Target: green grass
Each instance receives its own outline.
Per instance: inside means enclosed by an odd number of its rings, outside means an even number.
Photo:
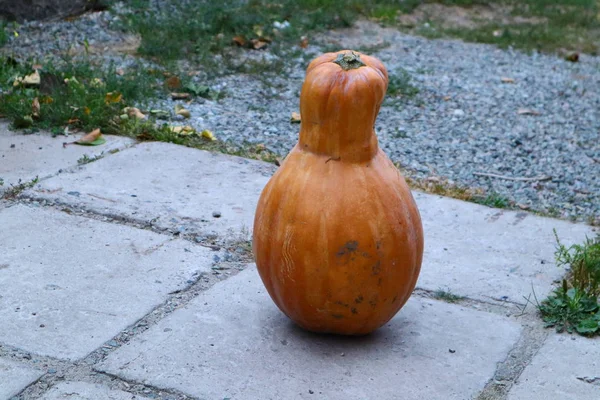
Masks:
[[[419,89],[411,83],[412,77],[409,72],[402,68],[398,68],[398,69],[389,73],[389,80],[387,92],[387,96],[392,99],[397,98],[411,98],[415,96],[419,93]]]
[[[0,114],[10,119],[15,126],[32,129],[50,129],[58,133],[57,129],[67,127],[79,130],[88,131],[99,128],[105,133],[118,133],[113,122],[114,117],[120,115],[124,107],[142,103],[151,97],[155,96],[160,87],[160,83],[157,77],[146,71],[130,71],[121,76],[117,74],[115,68],[110,66],[105,69],[97,68],[86,62],[74,62],[68,61],[62,66],[47,64],[40,70],[41,86],[29,87],[22,85],[12,86],[15,79],[34,72],[26,64],[9,63],[4,59],[0,68],[0,85],[4,91],[0,98]],[[33,115],[32,106],[35,98],[40,102],[40,110],[38,119]]]
[[[512,47],[528,51],[556,52],[557,50],[578,51],[593,54],[597,54],[599,50],[600,38],[600,2],[593,0],[500,0],[496,1],[486,0],[457,0],[453,1],[429,0],[428,3],[437,3],[466,7],[495,4],[510,9],[510,15],[531,18],[536,18],[540,20],[518,23],[500,24],[496,22],[478,23],[478,27],[472,29],[462,28],[441,28],[442,21],[430,20],[428,26],[419,26],[415,28],[415,32],[431,38],[436,38],[447,36],[460,38],[466,41],[494,44],[502,48]],[[404,12],[409,12],[422,2],[410,2],[411,7],[406,8]]]
[[[568,267],[567,277],[562,281],[562,286],[554,290],[549,297],[537,305],[541,315],[547,327],[555,327],[558,332],[566,331],[570,333],[575,332],[584,335],[593,335],[600,334],[600,307],[598,303],[598,295],[600,295],[600,234],[594,239],[587,238],[582,244],[577,244],[567,247],[562,244],[556,235],[557,245],[555,255],[557,267]]]
[[[508,208],[512,207],[511,201],[507,198],[495,192],[492,192],[485,195],[486,196],[478,195],[473,197],[473,202],[483,205],[496,208]]]
[[[16,185],[12,185],[7,189],[4,192],[0,198],[7,199],[13,199],[17,197],[20,193],[34,186],[38,181],[38,177],[37,177],[29,181],[23,182],[20,180]],[[4,181],[0,179],[0,185],[4,185]]]
[[[440,288],[433,293],[433,298],[444,301],[450,303],[456,303],[464,299],[466,297],[458,295],[457,295],[453,293],[449,290],[445,290]]]

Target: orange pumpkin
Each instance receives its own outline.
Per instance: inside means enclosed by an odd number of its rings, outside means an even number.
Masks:
[[[408,186],[398,170],[378,146],[374,124],[387,88],[388,76],[384,65],[375,58],[348,50],[335,53],[327,53],[313,60],[308,67],[300,98],[301,123],[299,140],[263,190],[256,211],[253,234],[253,249],[259,274],[272,299],[285,314],[303,328],[311,331],[355,335],[368,334],[389,321],[407,301],[415,286],[420,271],[423,249],[423,236],[420,215]]]

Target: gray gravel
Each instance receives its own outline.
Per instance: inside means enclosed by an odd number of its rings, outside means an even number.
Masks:
[[[329,41],[328,46],[362,49],[378,45],[379,50],[371,53],[381,59],[392,74],[401,67],[409,72],[419,92],[415,97],[397,102],[387,101],[381,111],[376,127],[381,146],[394,161],[398,161],[415,177],[441,176],[458,184],[498,193],[525,207],[580,221],[600,223],[600,58],[582,55],[579,63],[571,63],[553,56],[501,50],[493,46],[465,43],[453,40],[430,40],[405,34],[365,22],[352,29],[334,32],[312,39],[310,43]],[[200,99],[186,106],[193,115],[185,123],[200,129],[211,129],[219,139],[240,143],[261,143],[284,156],[297,140],[298,126],[289,124],[290,113],[298,110],[298,96],[308,59],[324,50],[312,44],[304,54],[291,62],[287,70],[277,72],[276,76],[230,75],[209,83],[212,88],[226,91],[227,96],[218,102]],[[70,23],[33,24],[20,27],[20,34],[37,44],[26,49],[40,55],[56,47],[52,35],[64,41],[94,36],[99,43],[119,43],[123,38],[122,32],[109,30],[116,18],[107,13],[94,13]],[[549,181],[514,181],[473,175],[481,172],[521,178],[551,176]],[[167,98],[155,102],[154,107],[172,110],[175,102]],[[250,52],[252,57],[274,57],[267,52]],[[521,115],[519,109],[533,110],[540,115]],[[502,77],[513,78],[515,83],[502,83]]]

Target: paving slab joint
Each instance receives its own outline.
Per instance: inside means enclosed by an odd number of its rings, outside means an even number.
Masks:
[[[439,291],[420,288],[416,288],[413,293],[413,295],[424,298],[429,298],[434,300],[441,301],[481,311],[484,311],[508,317],[513,316],[518,316],[523,314],[526,305],[505,300],[497,300],[492,298],[488,301],[470,298],[466,296],[457,295],[449,300],[445,299],[439,295]]]
[[[154,398],[178,400],[189,400],[195,398],[178,392],[160,389],[138,382],[127,382],[119,378],[110,376],[102,371],[95,371],[94,366],[105,359],[112,352],[147,330],[176,310],[184,306],[197,296],[217,283],[235,275],[246,267],[246,263],[223,262],[215,262],[212,273],[200,273],[186,289],[171,292],[165,301],[127,328],[82,359],[73,363],[55,358],[33,355],[19,349],[0,345],[0,358],[5,357],[28,364],[34,365],[31,360],[36,359],[36,368],[41,366],[48,371],[40,378],[26,387],[16,396],[12,400],[27,400],[40,398],[47,391],[60,382],[67,380],[108,384],[109,388],[122,390],[135,394],[149,396]]]
[[[31,205],[35,204],[45,208],[49,208],[72,215],[76,215],[95,220],[129,226],[139,229],[147,230],[164,235],[170,235],[174,238],[179,238],[213,250],[228,249],[235,249],[240,256],[240,262],[252,262],[253,258],[250,241],[250,234],[247,230],[238,232],[229,232],[225,235],[200,235],[197,233],[184,233],[155,225],[153,220],[146,220],[133,218],[114,213],[108,212],[99,213],[84,207],[73,207],[73,205],[59,201],[50,201],[27,192],[19,195],[15,200],[3,200],[0,208],[7,208],[19,204]]]
[[[531,316],[529,321],[526,322],[520,337],[513,348],[509,352],[505,360],[499,363],[493,377],[488,382],[482,391],[476,398],[476,400],[503,400],[507,399],[509,391],[517,381],[524,370],[530,363],[545,342],[549,334],[548,329],[544,328]]]

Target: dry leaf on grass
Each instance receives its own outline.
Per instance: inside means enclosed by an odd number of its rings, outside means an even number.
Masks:
[[[141,112],[138,108],[132,107],[127,107],[123,109],[123,112],[130,118],[142,119],[146,118],[146,115]]]
[[[204,130],[201,132],[201,136],[206,139],[213,141],[216,141],[216,137],[214,135],[212,131],[208,130]]]
[[[193,127],[189,126],[170,126],[169,128],[172,132],[181,136],[190,136],[198,133],[196,131]]]
[[[32,117],[36,119],[40,118],[40,103],[38,97],[35,97],[32,102]]]
[[[176,115],[178,115],[182,116],[186,119],[191,117],[191,112],[179,104],[178,104],[176,105],[175,106],[175,111]]]
[[[243,47],[247,44],[247,40],[242,36],[234,36],[232,40],[234,44]]]
[[[501,80],[502,83],[515,83],[515,80],[513,78],[507,77],[502,77]]]
[[[252,48],[258,50],[264,48],[269,42],[263,39],[253,39],[251,40],[252,46]]]
[[[28,86],[39,86],[41,81],[41,78],[39,73],[36,69],[32,74],[24,76],[25,77],[17,77],[13,83],[13,86],[17,86],[21,85]]]
[[[168,88],[171,89],[177,89],[181,87],[181,81],[179,77],[177,76],[171,76],[165,81]]]
[[[106,104],[117,103],[121,101],[122,99],[122,95],[120,92],[116,91],[114,92],[110,92],[105,95],[105,102]]]
[[[308,37],[306,36],[301,36],[300,41],[300,47],[303,48],[307,48],[309,43]]]

